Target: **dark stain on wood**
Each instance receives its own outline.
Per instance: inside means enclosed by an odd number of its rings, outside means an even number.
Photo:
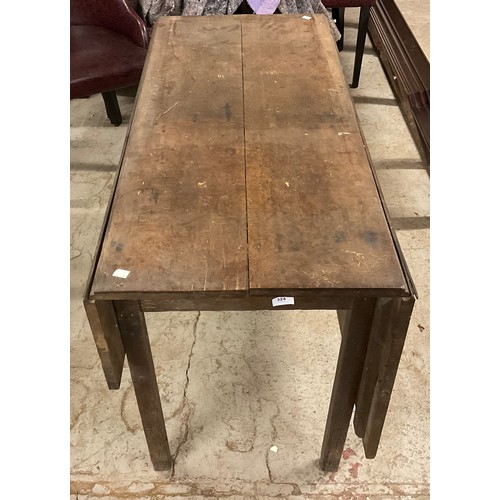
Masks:
[[[232,113],[231,110],[231,105],[228,103],[226,103],[224,107],[226,118],[228,122],[231,120]]]
[[[376,244],[378,240],[378,236],[376,232],[368,230],[363,233],[363,238],[368,244],[372,245]]]
[[[159,191],[155,188],[151,188],[150,190],[149,199],[150,200],[154,202],[155,204],[159,202],[158,201],[160,195]]]
[[[346,237],[344,232],[342,231],[336,231],[335,234],[335,242],[337,243],[341,243],[345,241]]]
[[[117,242],[113,240],[111,243],[113,245],[116,252],[122,252],[123,248],[123,244],[119,242]]]

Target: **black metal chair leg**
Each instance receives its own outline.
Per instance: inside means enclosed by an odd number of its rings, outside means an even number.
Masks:
[[[343,50],[344,30],[344,19],[345,7],[340,7],[338,8],[332,8],[332,18],[335,22],[338,29],[341,35],[340,39],[337,43],[337,45],[339,52]]]
[[[357,88],[359,83],[360,74],[364,50],[369,18],[370,6],[366,7],[361,7],[358,27],[358,31],[356,49],[354,66],[353,79],[352,84],[349,86],[352,88]]]
[[[107,115],[113,125],[118,126],[122,123],[122,117],[119,106],[117,98],[115,91],[111,91],[107,92],[103,92],[102,95],[105,105]]]

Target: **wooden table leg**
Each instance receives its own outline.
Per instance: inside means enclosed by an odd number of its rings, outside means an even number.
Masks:
[[[366,356],[365,364],[356,401],[356,410],[354,420],[354,426],[357,435],[363,438],[363,444],[366,458],[374,458],[377,451],[404,344],[415,300],[413,296],[405,298],[384,298],[378,299],[375,311],[372,330]]]
[[[120,386],[125,354],[114,307],[112,301],[92,301],[84,298],[84,306],[101,361],[101,363],[109,389],[118,390]]]
[[[353,308],[346,313],[343,318],[343,333],[327,419],[320,458],[320,466],[323,471],[334,471],[338,469],[355,401],[364,364],[367,346],[375,307],[376,299],[358,299],[353,303]]]
[[[140,414],[151,459],[154,469],[158,471],[170,470],[172,462],[157,383],[151,351],[144,315],[139,302],[135,301],[124,300],[122,301],[114,301],[115,308],[129,367]]]

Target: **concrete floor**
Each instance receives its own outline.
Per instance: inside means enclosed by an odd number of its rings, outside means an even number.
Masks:
[[[361,442],[350,429],[340,469],[335,473],[322,473],[317,466],[340,338],[335,311],[280,311],[220,313],[207,312],[146,314],[169,438],[176,465],[171,473],[158,473],[152,469],[126,364],[120,391],[108,391],[82,304],[82,296],[134,102],[135,88],[118,92],[124,123],[118,128],[108,122],[100,95],[71,102],[71,500],[96,499],[249,498],[425,499],[429,497],[429,178],[378,60],[368,40],[359,89],[352,92],[361,123],[399,239],[419,293],[395,385],[378,455],[374,460],[365,460]],[[341,59],[347,80],[351,79],[357,20],[357,9],[346,9],[346,40]]]

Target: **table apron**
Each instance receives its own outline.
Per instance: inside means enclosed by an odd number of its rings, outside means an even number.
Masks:
[[[144,312],[191,311],[247,311],[270,310],[328,310],[351,309],[354,299],[353,297],[295,297],[295,305],[283,305],[274,307],[271,300],[275,297],[263,296],[248,296],[243,298],[195,298],[191,299],[187,298],[177,299],[143,299],[139,301]]]

